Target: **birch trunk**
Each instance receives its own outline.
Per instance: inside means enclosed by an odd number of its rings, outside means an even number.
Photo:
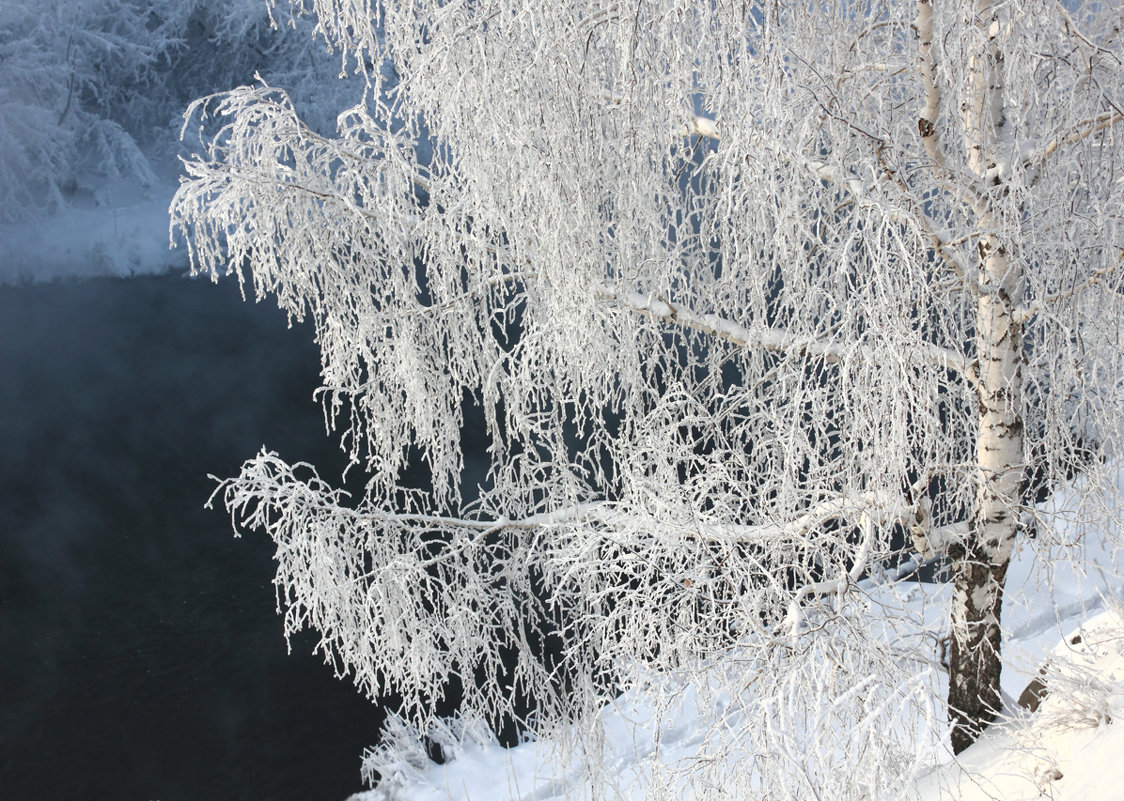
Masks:
[[[1016,315],[1023,279],[1018,261],[994,232],[999,228],[990,203],[1004,191],[998,155],[1005,124],[1002,77],[1002,52],[998,42],[1001,27],[996,8],[989,0],[980,0],[974,21],[986,46],[969,64],[973,101],[963,109],[970,167],[978,179],[978,295],[976,319],[976,349],[979,368],[978,394],[977,483],[967,542],[951,553],[956,563],[949,660],[949,707],[952,725],[951,742],[954,753],[963,752],[996,717],[1000,708],[1000,624],[1004,582],[1018,527],[1024,474],[1022,401],[1024,352]]]

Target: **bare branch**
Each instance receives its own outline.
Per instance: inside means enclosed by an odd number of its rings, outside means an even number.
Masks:
[[[1065,19],[1066,29],[1076,37],[1088,47],[1099,54],[1107,56],[1120,65],[1121,61],[1118,55],[1113,51],[1101,46],[1094,42],[1084,34],[1072,18],[1063,4],[1055,0],[1054,5],[1055,8],[1061,15]]]

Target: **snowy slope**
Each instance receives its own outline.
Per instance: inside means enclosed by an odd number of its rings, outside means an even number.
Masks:
[[[916,746],[931,766],[896,796],[931,801],[961,799],[1124,799],[1124,603],[1124,556],[1119,549],[1124,470],[1116,470],[1115,485],[1094,497],[1099,513],[1114,521],[1109,543],[1093,537],[1079,521],[1077,493],[1060,492],[1040,513],[1056,536],[1022,543],[1012,560],[1005,603],[1004,692],[1008,697],[1006,716],[956,761],[947,749],[943,713],[935,711],[932,722],[923,721]],[[453,758],[441,766],[428,761],[422,751],[395,764],[392,776],[373,790],[352,797],[351,801],[408,801],[593,798],[643,799],[650,794],[653,761],[670,770],[690,765],[696,754],[725,752],[702,740],[708,723],[723,711],[728,699],[708,697],[699,687],[684,687],[677,708],[655,711],[635,697],[621,696],[605,712],[607,787],[589,787],[577,754],[562,755],[547,742],[530,742],[510,750],[499,747],[482,726],[462,724],[441,736]],[[942,585],[906,582],[885,585],[865,584],[875,616],[868,622],[885,636],[903,642],[927,629],[931,638],[942,631],[947,614],[948,588]],[[1035,678],[1044,678],[1049,690],[1034,714],[1014,701]],[[943,698],[945,675],[934,670],[926,689]],[[732,797],[723,786],[714,786],[705,797]],[[737,724],[727,729],[735,741]],[[410,733],[396,732],[404,744]],[[728,751],[736,760],[736,741]]]
[[[1078,801],[1109,801],[1124,798],[1124,607],[1117,605],[1085,621],[1044,658],[1047,693],[1034,713],[1017,708],[1004,723],[989,730],[960,760],[943,765],[917,783],[920,801],[952,799],[963,801],[1029,801],[1041,798]]]

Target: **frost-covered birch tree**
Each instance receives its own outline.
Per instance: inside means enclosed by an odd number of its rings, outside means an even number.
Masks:
[[[952,749],[962,751],[997,714],[1002,588],[1012,547],[1034,519],[1033,497],[1079,469],[1091,475],[1120,448],[1124,171],[1124,18],[1116,3],[895,1],[547,3],[313,1],[319,32],[339,52],[344,69],[365,72],[368,90],[327,139],[309,131],[281,89],[260,85],[197,101],[187,119],[209,131],[208,148],[190,161],[172,212],[200,272],[235,271],[298,318],[312,318],[322,351],[324,410],[367,485],[350,499],[312,470],[263,450],[221,492],[238,524],[267,531],[277,542],[277,590],[288,630],[315,627],[327,658],[369,693],[400,692],[407,717],[424,727],[451,677],[463,679],[465,708],[514,715],[513,690],[537,700],[536,725],[587,715],[611,692],[666,674],[728,666],[734,695],[751,685],[766,721],[781,707],[818,725],[852,703],[873,748],[848,747],[831,780],[886,788],[909,768],[913,745],[888,738],[871,723],[901,696],[903,677],[931,655],[878,640],[847,611],[865,603],[856,581],[885,562],[904,534],[922,554],[947,553],[955,580],[948,660]],[[477,492],[465,494],[461,427],[472,406],[486,419],[489,469]],[[754,793],[783,785],[778,747],[752,732],[739,770]],[[411,460],[427,466],[426,487],[403,478]],[[545,658],[542,631],[559,644]]]

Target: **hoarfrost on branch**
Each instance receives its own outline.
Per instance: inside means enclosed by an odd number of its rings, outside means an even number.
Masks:
[[[849,3],[387,3],[315,0],[318,30],[368,82],[363,100],[339,116],[337,136],[324,138],[303,125],[283,91],[264,84],[197,101],[187,116],[210,144],[191,161],[172,210],[200,272],[235,272],[298,318],[311,317],[322,351],[324,413],[367,482],[362,497],[347,499],[310,469],[264,451],[220,490],[237,524],[266,529],[278,544],[278,594],[290,632],[307,625],[321,631],[324,654],[372,695],[400,692],[406,717],[424,729],[451,676],[462,680],[466,707],[492,716],[517,715],[514,693],[528,692],[538,704],[532,727],[591,715],[611,692],[639,684],[661,697],[652,675],[705,673],[735,700],[751,689],[768,725],[746,732],[735,781],[747,795],[849,797],[892,786],[918,762],[908,727],[932,724],[929,700],[900,690],[929,667],[931,652],[882,640],[856,627],[857,580],[888,560],[894,535],[952,555],[957,585],[951,623],[953,748],[960,751],[993,716],[997,699],[999,611],[1007,559],[1036,493],[1117,453],[1120,432],[1124,73],[1119,11],[1110,4],[889,2]],[[474,405],[487,423],[489,471],[478,492],[463,498],[462,424]],[[778,724],[799,720],[823,737],[820,756],[799,766],[810,785],[790,786],[796,753],[769,742]],[[425,492],[402,479],[419,454],[429,473]],[[560,645],[544,658],[541,631]],[[865,730],[872,747],[847,747]]]

